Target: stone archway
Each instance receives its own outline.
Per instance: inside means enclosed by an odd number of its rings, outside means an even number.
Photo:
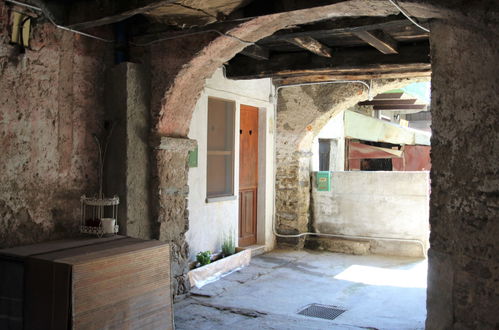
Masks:
[[[278,230],[283,234],[296,234],[309,231],[310,175],[310,159],[312,155],[311,149],[313,139],[327,123],[332,118],[341,112],[368,98],[368,92],[364,85],[357,83],[343,83],[341,84],[327,84],[291,87],[282,89],[279,94],[277,110],[277,136],[276,140],[277,160],[276,187],[276,222]],[[373,80],[371,92],[372,96],[386,91],[403,87],[413,82],[428,80],[428,78],[412,78],[409,79]],[[303,246],[304,239],[282,239],[286,242]]]
[[[189,227],[186,195],[188,194],[187,179],[187,156],[190,149],[194,148],[195,142],[187,139],[191,118],[196,103],[204,87],[204,83],[217,69],[251,43],[270,35],[279,30],[291,26],[334,17],[381,16],[397,14],[398,10],[385,0],[366,7],[364,1],[345,1],[325,6],[298,10],[258,17],[247,21],[225,32],[225,37],[213,32],[189,38],[176,39],[151,45],[149,54],[151,71],[151,106],[153,122],[153,131],[152,148],[154,149],[152,163],[152,210],[155,232],[153,236],[172,243],[172,256],[174,283],[174,292],[180,294],[189,291],[186,277],[188,261],[188,248],[184,237]],[[415,13],[425,13],[421,6],[408,3]]]
[[[446,0],[444,4],[454,11],[447,21],[438,20],[431,23],[432,80],[433,90],[432,104],[434,127],[432,141],[432,197],[430,202],[431,246],[429,253],[428,298],[428,316],[427,329],[474,328],[492,329],[499,323],[497,285],[499,274],[497,259],[497,199],[498,151],[497,130],[499,126],[497,112],[499,81],[498,63],[499,7],[483,1],[472,4],[460,0],[458,6]],[[186,257],[181,254],[185,249],[184,235],[188,228],[186,204],[186,164],[187,150],[191,144],[186,139],[193,107],[202,89],[204,79],[225,61],[245,47],[233,38],[206,36],[151,47],[152,89],[151,104],[155,121],[154,136],[171,137],[152,143],[155,150],[154,181],[156,186],[152,191],[159,231],[168,234],[163,238],[173,242],[173,271],[175,291],[178,295],[189,290],[185,280]],[[366,11],[384,3],[389,6],[389,1],[371,2],[367,9],[364,1],[348,1],[349,5],[356,4],[358,10],[338,12],[345,2],[298,14],[272,15],[251,20],[227,32],[242,39],[254,41],[288,25],[334,16],[365,15]],[[406,9],[418,17],[416,9],[429,8],[417,1],[401,2]],[[297,173],[303,162],[303,155],[298,154],[294,163]],[[306,139],[299,139],[295,142],[304,146]],[[387,8],[386,14],[396,13]],[[467,17],[458,15],[466,11]],[[288,189],[293,189],[294,180]]]

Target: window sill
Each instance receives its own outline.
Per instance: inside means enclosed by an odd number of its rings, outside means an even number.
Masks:
[[[206,203],[210,203],[226,201],[235,200],[237,199],[237,196],[235,195],[231,195],[229,196],[211,197],[207,197],[205,201]]]

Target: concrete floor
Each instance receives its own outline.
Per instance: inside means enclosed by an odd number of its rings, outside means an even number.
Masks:
[[[378,256],[357,256],[314,251],[276,250],[269,253],[253,258],[250,265],[200,289],[193,289],[191,296],[175,303],[174,308],[176,329],[398,329],[423,329],[426,316],[426,284],[427,260]],[[348,310],[332,321],[298,315],[297,312],[310,303],[316,303],[341,307]]]

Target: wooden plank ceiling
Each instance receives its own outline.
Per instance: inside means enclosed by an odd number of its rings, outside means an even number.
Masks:
[[[417,77],[431,76],[431,68],[429,54],[429,33],[418,28],[401,15],[385,17],[367,17],[338,19],[303,25],[280,31],[271,36],[259,41],[253,46],[249,46],[227,64],[227,77],[231,79],[242,79],[273,78],[274,83],[280,85],[337,80]],[[405,104],[402,108],[413,109],[414,106]],[[389,105],[384,106],[389,109]]]
[[[336,13],[334,17],[314,23],[298,25],[278,32],[249,46],[227,63],[227,77],[231,79],[249,79],[271,77],[277,85],[347,79],[366,79],[430,76],[429,34],[415,26],[387,1],[333,0],[289,0],[221,0],[203,1],[181,0],[162,0],[120,1],[98,0],[90,2],[84,0],[42,1],[57,23],[74,29],[83,30],[123,21],[131,41],[136,45],[146,45],[155,40],[182,37],[191,37],[193,32],[211,33],[215,30],[222,34],[245,21],[261,16],[335,4],[344,10]],[[421,17],[432,17],[437,14],[423,11],[409,1],[402,1],[403,5],[411,9],[411,14]],[[355,17],[351,14],[361,8],[365,17]],[[421,24],[427,25],[426,19],[419,19]]]

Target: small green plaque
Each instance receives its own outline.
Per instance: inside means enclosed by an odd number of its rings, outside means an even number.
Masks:
[[[195,149],[188,152],[188,165],[190,168],[197,167],[198,165],[198,147],[195,148]]]
[[[316,172],[316,180],[317,190],[320,191],[328,191],[328,193],[331,189],[331,172],[327,171],[320,171]]]

